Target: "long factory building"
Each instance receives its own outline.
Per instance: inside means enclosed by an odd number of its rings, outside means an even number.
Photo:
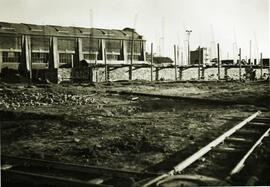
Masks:
[[[10,69],[14,70],[18,70],[21,72],[28,72],[38,70],[44,70],[48,72],[66,68],[71,69],[79,65],[84,60],[89,63],[98,64],[104,64],[106,59],[106,64],[130,64],[132,53],[133,53],[132,63],[146,63],[145,42],[142,35],[139,35],[134,29],[126,28],[122,30],[74,27],[67,27],[48,25],[21,24],[14,23],[0,22],[0,73]]]

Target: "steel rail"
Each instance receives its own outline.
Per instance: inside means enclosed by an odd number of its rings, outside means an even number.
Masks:
[[[265,137],[269,136],[270,128],[267,129],[269,130],[266,130],[264,134],[259,138],[249,150],[242,158],[234,168],[232,169],[228,178],[240,172],[245,165],[245,163],[248,158],[256,148],[256,147],[260,145],[262,141]]]
[[[148,177],[154,177],[159,175],[155,173],[143,172],[138,172],[134,171],[126,170],[115,169],[102,167],[94,166],[85,166],[74,164],[64,163],[52,161],[42,160],[38,159],[34,159],[19,157],[15,157],[11,156],[1,155],[1,163],[5,162],[16,165],[20,166],[20,165],[43,167],[60,170],[65,171],[69,171],[83,173],[89,174],[104,175],[108,176],[124,178],[127,177],[143,177],[141,176]]]
[[[218,145],[223,142],[226,138],[230,136],[238,130],[244,126],[258,116],[258,115],[262,112],[258,111],[257,112],[253,114],[223,134],[198,151],[174,167],[173,170],[169,171],[169,172],[156,177],[145,184],[144,183],[143,187],[147,187],[164,178],[171,175],[175,175],[175,174],[180,172],[189,166],[200,158],[211,150]]]
[[[115,169],[103,167],[91,166],[86,166],[50,161],[35,159],[8,156],[4,155],[1,159],[1,165],[6,164],[11,167],[6,169],[1,167],[1,175],[6,183],[11,183],[21,182],[24,183],[42,184],[46,185],[49,184],[53,186],[57,185],[65,187],[70,186],[93,186],[108,187],[113,185],[108,181],[114,180],[116,184],[121,181],[130,183],[130,182],[147,178],[152,178],[161,175],[157,173],[141,172],[125,170]],[[45,173],[41,172],[35,172],[37,168],[45,168]],[[51,173],[47,173],[48,170]],[[104,180],[106,182],[103,184]]]
[[[19,180],[20,182],[27,183],[39,184],[56,186],[60,186],[67,187],[65,186],[82,187],[113,187],[110,185],[97,184],[86,181],[79,180],[77,179],[73,179],[61,177],[52,176],[39,174],[29,172],[19,171],[11,169],[12,170],[3,170],[2,169],[1,174],[3,181],[9,181],[14,182]]]

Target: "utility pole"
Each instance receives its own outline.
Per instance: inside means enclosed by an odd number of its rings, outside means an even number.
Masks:
[[[262,53],[260,53],[260,77],[262,80],[263,76],[263,66]]]
[[[105,82],[108,83],[108,72],[107,59],[107,52],[105,47],[104,52],[104,56],[105,70]]]
[[[242,77],[241,72],[241,48],[239,48],[239,79],[241,82],[241,75]]]
[[[250,69],[252,66],[252,40],[250,40]]]
[[[151,83],[153,80],[153,43],[151,43]]]
[[[161,24],[161,30],[162,34],[161,39],[161,56],[164,56],[165,44],[165,38],[164,34],[165,36],[164,31],[165,21],[164,17],[162,17]]]
[[[180,66],[180,55],[179,50],[180,52],[179,46],[177,46],[177,62]]]
[[[200,55],[201,57],[201,49],[199,45],[198,50],[198,80],[200,80],[201,76],[200,71],[201,71],[200,67],[201,69]]]
[[[190,65],[190,35],[192,31],[193,30],[186,30],[186,31],[188,38],[188,65]]]
[[[134,28],[132,31],[132,35],[131,50],[131,59],[129,69],[129,80],[132,80],[132,70],[133,66],[132,68],[133,64],[133,58],[134,48],[133,50],[134,46]]]
[[[220,53],[219,42],[217,45],[217,50],[218,60],[217,58],[218,65],[217,63],[218,67],[218,80],[220,80]]]
[[[132,37],[131,52],[131,59],[129,69],[129,80],[132,80],[132,75],[133,65],[134,51],[134,34],[136,26],[137,18],[137,13],[134,18],[134,27],[132,31]]]
[[[177,81],[177,65],[176,67],[177,63],[177,52],[176,45],[174,45],[174,58],[175,72],[175,81]]]

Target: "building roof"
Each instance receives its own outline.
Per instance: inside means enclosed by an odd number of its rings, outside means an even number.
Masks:
[[[167,57],[153,57],[153,62],[156,64],[171,63],[173,63],[173,60],[171,58]]]
[[[40,25],[21,23],[16,23],[0,22],[0,34],[22,34],[33,35],[58,36],[81,37],[88,37],[90,36],[94,38],[101,38],[122,39],[126,39],[143,40],[143,36],[138,34],[135,30],[130,28],[126,28],[122,30],[110,29],[91,28],[79,27],[67,27],[52,25]]]

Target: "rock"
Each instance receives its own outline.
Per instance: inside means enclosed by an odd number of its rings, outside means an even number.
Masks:
[[[135,97],[131,98],[131,101],[135,101],[139,99],[139,97]]]
[[[69,130],[67,131],[68,135],[73,135],[77,133],[77,131],[75,130]]]
[[[79,143],[80,141],[80,139],[76,138],[74,138],[74,142]]]

